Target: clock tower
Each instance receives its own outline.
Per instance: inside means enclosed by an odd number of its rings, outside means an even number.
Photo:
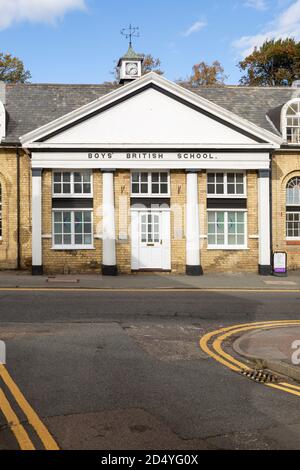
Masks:
[[[120,83],[124,84],[132,81],[142,76],[142,67],[143,57],[135,52],[130,44],[127,52],[124,56],[120,58],[118,63],[119,79]]]

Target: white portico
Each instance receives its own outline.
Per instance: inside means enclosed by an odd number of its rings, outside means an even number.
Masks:
[[[122,196],[122,187],[116,187],[115,171],[127,171],[131,175],[130,214],[131,227],[125,236],[131,238],[131,270],[149,269],[171,271],[173,255],[171,216],[174,188],[171,179],[178,172],[185,172],[184,231],[186,273],[193,275],[202,274],[201,239],[208,238],[208,249],[247,249],[247,171],[257,171],[258,204],[257,211],[259,233],[253,233],[259,240],[259,270],[261,274],[269,274],[271,265],[270,238],[270,153],[281,145],[282,138],[257,126],[173,83],[155,74],[150,73],[69,114],[58,119],[22,137],[23,147],[31,153],[32,161],[33,273],[40,273],[43,269],[42,218],[42,171],[53,171],[53,218],[52,249],[76,249],[76,239],[80,240],[78,249],[92,249],[96,230],[92,227],[95,209],[94,205],[96,188],[92,191],[91,175],[96,171],[102,175],[102,252],[101,261],[103,274],[116,274],[118,270],[116,248],[116,195]],[[199,195],[198,174],[207,173],[207,201],[202,201]],[[201,212],[207,209],[210,213],[205,225]],[[181,185],[177,185],[176,190],[179,195]],[[61,241],[55,246],[55,237]]]

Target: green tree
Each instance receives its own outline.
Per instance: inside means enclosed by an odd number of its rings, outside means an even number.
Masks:
[[[4,81],[6,83],[26,83],[31,77],[29,70],[25,70],[24,65],[22,61],[16,57],[14,57],[10,54],[4,54],[0,52],[0,81]]]
[[[296,42],[295,39],[287,38],[288,39],[269,40],[265,41],[263,45],[259,48],[255,48],[252,53],[239,63],[240,70],[246,72],[240,80],[240,84],[251,86],[284,86],[291,85],[294,80],[300,78],[300,42]]]
[[[224,74],[224,69],[220,63],[220,62],[216,60],[210,65],[203,61],[193,66],[193,71],[192,75],[188,78],[188,82],[193,86],[223,86],[225,81],[228,77]]]

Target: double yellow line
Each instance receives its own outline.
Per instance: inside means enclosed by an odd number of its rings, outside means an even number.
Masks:
[[[200,346],[203,351],[211,357],[234,372],[240,373],[244,370],[251,370],[248,364],[243,363],[224,351],[223,346],[224,341],[237,334],[252,330],[261,329],[268,329],[281,327],[298,326],[300,325],[300,320],[283,320],[281,321],[258,322],[236,325],[230,327],[218,329],[203,336],[200,340]],[[300,387],[286,382],[281,382],[277,384],[265,383],[265,386],[283,391],[300,397]]]
[[[3,364],[0,364],[0,376],[6,386],[14,398],[20,408],[26,417],[26,422],[32,427],[43,446],[45,450],[59,450],[59,447],[50,433],[26,399],[19,388],[14,381]],[[8,424],[16,439],[21,450],[35,450],[35,447],[28,433],[25,429],[9,402],[3,390],[0,388],[0,408]]]

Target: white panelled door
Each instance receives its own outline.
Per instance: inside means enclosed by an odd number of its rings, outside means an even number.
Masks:
[[[133,210],[132,213],[132,269],[148,269],[167,270],[171,269],[170,240],[170,211],[154,210],[137,211]]]

